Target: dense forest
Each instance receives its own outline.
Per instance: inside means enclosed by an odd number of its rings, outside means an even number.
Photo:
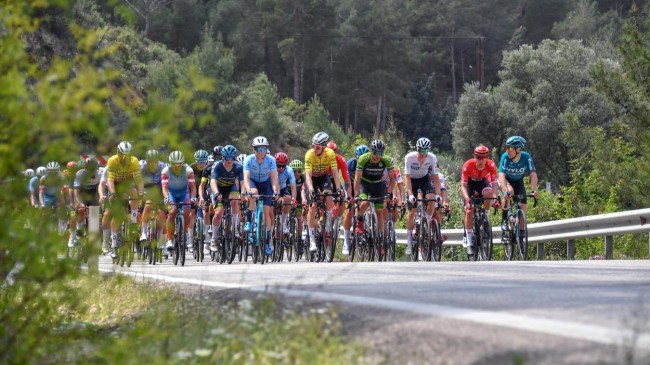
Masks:
[[[264,134],[271,142],[273,151],[285,150],[292,159],[302,157],[314,132],[325,129],[347,156],[357,144],[379,136],[389,143],[389,154],[400,160],[416,138],[424,136],[431,138],[442,167],[455,183],[461,165],[478,142],[491,147],[495,161],[504,150],[506,137],[515,134],[526,137],[543,186],[552,187],[544,205],[530,218],[544,220],[644,207],[648,181],[648,128],[650,108],[647,78],[650,73],[647,6],[643,1],[587,0],[452,1],[284,0],[62,0],[48,4],[27,2],[28,30],[6,22],[2,30],[4,51],[13,35],[26,63],[12,76],[12,66],[3,71],[6,100],[24,100],[21,93],[42,99],[38,87],[57,73],[57,80],[78,80],[80,90],[81,98],[41,100],[34,108],[47,108],[49,103],[82,102],[82,112],[66,114],[80,105],[51,105],[43,126],[33,126],[23,143],[30,148],[22,163],[34,168],[47,156],[65,160],[80,152],[111,153],[120,139],[129,138],[140,152],[162,145],[183,149],[190,155],[193,149],[231,143],[247,154],[252,137]],[[17,57],[7,54],[7,64],[15,66]],[[92,83],[84,79],[80,70],[89,70]],[[56,139],[68,127],[69,139]],[[5,105],[4,116],[17,112]],[[65,150],[56,149],[56,143],[65,143]],[[96,84],[103,92],[90,90]]]

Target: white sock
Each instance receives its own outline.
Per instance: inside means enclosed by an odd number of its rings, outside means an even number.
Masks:
[[[344,228],[344,238],[347,242],[350,238],[350,230],[345,230]]]
[[[131,212],[131,223],[137,223],[137,210]]]
[[[283,225],[286,225],[287,219],[288,217],[288,213],[283,212],[281,217],[281,221]]]
[[[309,234],[310,238],[315,238],[315,229],[313,228],[309,228]]]
[[[108,242],[110,238],[111,234],[111,233],[110,229],[104,229],[103,232],[103,240],[104,242]]]
[[[409,245],[409,247],[412,243],[412,230],[408,229],[407,230],[407,245]]]
[[[142,225],[142,232],[146,234],[148,233],[150,224],[149,222],[143,222]]]
[[[472,240],[473,238],[473,230],[471,229],[465,229],[467,241],[467,244],[470,246],[474,245],[473,244]]]
[[[233,219],[233,224],[236,228],[238,226],[239,222],[239,218],[240,218],[238,214],[235,214],[232,219]]]

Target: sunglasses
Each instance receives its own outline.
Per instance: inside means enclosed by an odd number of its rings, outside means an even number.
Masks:
[[[182,163],[172,163],[171,166],[174,167],[180,167],[184,164]]]
[[[298,169],[294,169],[294,171],[293,169],[294,173],[302,173],[302,170]]]
[[[224,155],[223,160],[226,161],[234,161],[235,159],[235,157],[225,157]]]
[[[475,156],[475,159],[480,160],[484,160],[487,158],[483,156]]]
[[[507,146],[506,150],[507,149],[509,151],[513,151],[517,149],[518,148],[516,148],[512,146]]]
[[[429,152],[429,149],[422,148],[418,150],[419,153],[423,153],[425,154]]]
[[[377,156],[383,156],[384,154],[384,152],[382,151],[373,151],[372,153]]]
[[[256,153],[265,153],[267,150],[267,148],[265,147],[257,147],[255,150]]]
[[[278,170],[279,169],[283,169],[286,168],[286,165],[277,165]]]

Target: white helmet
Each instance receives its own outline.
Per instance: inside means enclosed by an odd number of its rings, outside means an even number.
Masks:
[[[118,145],[117,150],[118,152],[122,154],[129,155],[131,152],[131,148],[132,148],[131,144],[127,141],[123,141]]]
[[[261,136],[257,136],[259,137],[255,137],[252,143],[252,146],[255,147],[261,146],[268,147],[269,145],[268,141],[265,137]]]
[[[36,175],[39,176],[43,176],[47,174],[47,170],[46,167],[42,166],[41,166],[36,169]]]
[[[184,156],[181,151],[173,151],[169,156],[169,162],[173,164],[176,163],[183,163],[184,161]]]
[[[327,143],[329,140],[329,136],[327,133],[323,132],[318,132],[313,136],[312,140],[312,144],[325,147]]]
[[[423,137],[419,139],[418,139],[416,143],[416,148],[421,149],[430,149],[431,147],[431,141],[427,138]]]
[[[54,161],[47,163],[46,167],[48,171],[58,171],[60,170],[60,166],[58,162]]]
[[[23,173],[25,177],[30,177],[30,178],[35,176],[35,171],[32,169],[26,169]]]
[[[246,154],[238,154],[236,158],[238,162],[243,163],[247,156]]]

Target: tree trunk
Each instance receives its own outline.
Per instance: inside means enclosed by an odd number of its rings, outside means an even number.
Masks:
[[[381,94],[378,98],[376,110],[376,124],[375,129],[376,133],[381,133],[381,122],[382,102],[382,98]]]
[[[144,29],[145,38],[149,39],[150,34],[151,22],[151,14],[147,14],[147,15],[145,18],[145,31]]]
[[[299,76],[300,80],[299,87],[299,97],[301,101],[304,94],[304,41],[305,40],[301,39],[300,56],[300,71]]]
[[[297,104],[301,104],[300,91],[300,79],[299,52],[298,47],[294,44],[293,51],[293,98]]]
[[[464,86],[466,82],[465,79],[464,55],[465,53],[464,50],[460,53],[461,61],[461,77],[462,85]]]
[[[457,100],[456,79],[456,75],[455,54],[455,50],[454,41],[452,38],[451,43],[451,67],[452,85],[452,89],[453,103],[455,104]]]

